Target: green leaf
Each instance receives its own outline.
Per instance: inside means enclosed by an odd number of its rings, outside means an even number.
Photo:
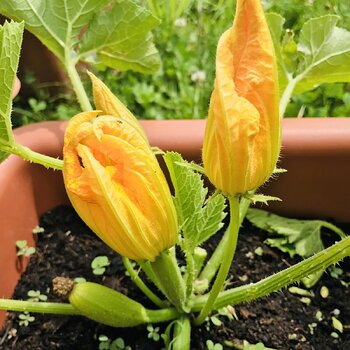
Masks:
[[[192,229],[196,239],[195,245],[199,245],[203,243],[224,226],[222,222],[226,215],[224,212],[225,206],[225,197],[219,194],[214,195],[210,196],[205,205],[200,211],[196,223],[194,221]]]
[[[287,218],[276,215],[260,209],[249,209],[247,216],[248,220],[257,227],[270,233],[271,238],[268,238],[267,243],[272,246],[279,248],[283,251],[288,252],[292,257],[297,254],[304,258],[309,257],[325,248],[321,239],[321,229],[323,226],[324,222],[319,220],[300,220]]]
[[[339,20],[339,16],[330,15],[312,19],[306,22],[302,28],[300,34],[300,38],[298,46],[298,51],[303,54],[304,61],[301,65],[298,75],[302,77],[296,87],[296,92],[301,92],[309,90],[322,83],[345,82],[350,81],[350,32],[342,28],[336,26]]]
[[[1,14],[18,21],[25,21],[26,28],[36,36],[53,52],[64,62],[65,48],[70,49],[79,42],[78,35],[83,27],[87,25],[95,13],[99,12],[102,8],[108,4],[109,0],[103,0],[99,1],[91,0],[72,0],[68,1],[64,0],[47,1],[39,0],[1,0],[0,9]]]
[[[292,219],[279,216],[260,209],[249,209],[246,217],[252,224],[268,233],[270,237],[264,242],[271,246],[275,247],[288,254],[292,257],[296,254],[304,258],[307,258],[319,252],[325,248],[321,238],[321,230],[323,226],[330,229],[341,237],[343,234],[338,228],[324,221],[318,220],[304,220]],[[322,275],[324,271],[318,271],[307,277],[302,279],[302,281],[306,287],[310,288],[317,282]]]
[[[205,187],[200,173],[193,170],[189,163],[182,159],[180,154],[173,152],[168,152],[164,155],[164,159],[168,168],[175,192],[174,200],[177,211],[180,226],[187,244],[190,249],[194,249],[197,245],[201,244],[218,231],[223,225],[222,221],[226,215],[224,212],[225,206],[225,198],[220,194],[215,194],[206,199],[208,191]]]
[[[12,98],[13,89],[18,66],[20,52],[22,41],[24,23],[5,22],[4,26],[0,26],[0,144],[11,145],[13,138],[11,120]],[[4,160],[8,154],[0,150],[0,162]]]
[[[89,25],[89,29],[82,41],[80,49],[80,55],[87,58],[92,55],[93,59],[97,59],[96,63],[123,70],[132,69],[136,71],[147,73],[155,72],[160,67],[160,61],[158,53],[152,41],[152,36],[149,31],[159,24],[159,20],[153,17],[151,13],[129,0],[118,0],[114,6],[107,12],[99,12],[93,19]]]
[[[268,13],[267,19],[274,44],[278,65],[278,69],[280,92],[282,97],[287,90],[286,97],[290,97],[291,94],[304,92],[313,89],[317,86],[324,83],[346,82],[350,82],[350,32],[337,26],[340,17],[333,15],[326,15],[321,17],[313,18],[307,21],[300,30],[299,37],[295,39],[294,34],[291,30],[283,31],[284,18],[279,15],[272,13]]]
[[[25,21],[26,28],[36,36],[64,63],[70,62],[77,63],[79,59],[101,64],[122,70],[131,69],[143,72],[154,72],[159,66],[159,56],[153,44],[151,35],[149,31],[157,25],[158,21],[145,9],[137,5],[132,0],[117,0],[113,2],[106,0],[97,1],[93,0],[57,0],[53,1],[33,0],[1,0],[0,5],[0,13],[18,21]]]

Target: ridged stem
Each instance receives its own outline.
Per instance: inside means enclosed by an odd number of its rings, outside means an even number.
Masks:
[[[330,247],[299,263],[264,279],[258,282],[227,290],[220,293],[214,304],[215,310],[228,305],[235,305],[242,302],[247,302],[268,295],[273,292],[276,292],[291,284],[299,281],[303,278],[311,274],[324,269],[350,255],[350,235]],[[200,311],[206,304],[211,294],[206,295],[195,298],[192,306],[191,311],[196,312]]]
[[[180,311],[186,311],[185,303],[186,299],[185,284],[183,279],[175,256],[175,252],[173,248],[170,249],[159,254],[159,255],[154,262],[151,262],[152,269],[159,284],[160,289],[170,302]]]

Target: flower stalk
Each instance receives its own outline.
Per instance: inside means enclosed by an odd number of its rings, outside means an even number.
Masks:
[[[239,199],[236,197],[229,197],[230,213],[230,222],[228,230],[228,236],[227,241],[222,259],[222,263],[218,272],[218,274],[206,300],[206,302],[194,322],[195,325],[199,325],[204,322],[209,313],[214,309],[214,304],[216,299],[218,295],[222,289],[231,265],[235,252],[237,243],[239,227]]]

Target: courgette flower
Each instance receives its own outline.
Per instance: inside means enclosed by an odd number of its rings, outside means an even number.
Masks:
[[[178,229],[175,209],[166,180],[141,128],[134,120],[113,115],[100,115],[106,111],[92,111],[78,114],[70,120],[65,134],[64,151],[64,165],[63,172],[65,185],[68,195],[73,206],[84,221],[104,242],[121,255],[136,260],[145,260],[154,261],[159,253],[175,244]],[[123,107],[122,112],[126,113]]]
[[[270,177],[275,167],[279,155],[281,143],[281,130],[278,105],[279,101],[277,74],[277,66],[273,44],[260,0],[238,0],[235,19],[232,27],[222,35],[218,44],[216,60],[216,77],[210,103],[203,148],[203,160],[206,173],[211,182],[224,193],[231,195],[243,194],[260,186]]]

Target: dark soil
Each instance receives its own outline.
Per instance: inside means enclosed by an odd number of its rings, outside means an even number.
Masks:
[[[235,307],[236,319],[231,320],[226,316],[219,316],[222,325],[216,326],[210,321],[193,331],[191,349],[196,350],[208,349],[205,344],[207,340],[224,345],[224,349],[231,349],[233,343],[246,340],[253,344],[261,342],[266,346],[277,349],[330,350],[350,350],[350,288],[345,285],[350,279],[350,262],[348,258],[339,266],[344,272],[338,279],[326,274],[313,289],[314,294],[309,305],[302,302],[299,296],[291,293],[287,290],[248,304],[243,304]],[[152,308],[152,304],[141,294],[126,275],[120,258],[89,231],[70,207],[60,207],[42,217],[40,225],[46,230],[37,236],[37,251],[33,256],[28,267],[14,293],[15,299],[27,299],[28,290],[38,290],[48,296],[48,301],[59,301],[52,292],[51,280],[56,276],[83,277],[87,280],[101,283],[122,292]],[[0,349],[37,350],[47,349],[80,350],[99,349],[98,335],[105,335],[112,340],[120,337],[134,350],[163,349],[162,339],[157,342],[148,338],[148,332],[144,325],[130,329],[117,329],[100,325],[83,317],[71,316],[56,316],[35,314],[35,320],[27,326],[19,326],[18,313],[10,313],[0,337]],[[232,267],[232,286],[256,281],[272,273],[280,270],[296,262],[278,251],[271,249],[262,243],[265,234],[245,223],[241,232],[235,261]],[[111,264],[103,276],[95,276],[91,270],[90,264],[94,257],[104,255],[109,257]],[[335,314],[344,326],[343,334],[333,329],[332,318]],[[320,296],[321,286],[328,286],[329,295],[326,299]],[[315,318],[317,311],[322,311],[322,321]],[[207,247],[209,251],[215,246],[216,242],[212,240]],[[257,247],[262,247],[262,255],[254,253]],[[160,325],[159,335],[165,330],[166,325]]]

